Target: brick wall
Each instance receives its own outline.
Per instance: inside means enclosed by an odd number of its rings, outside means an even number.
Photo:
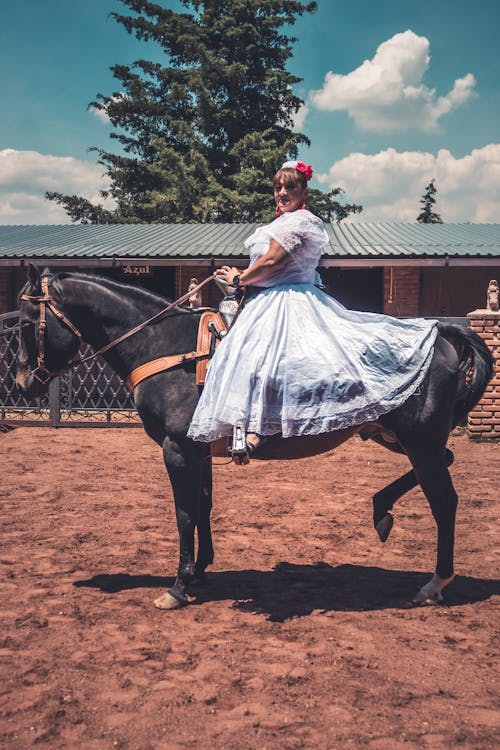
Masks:
[[[477,407],[468,415],[468,433],[471,438],[483,440],[500,440],[500,312],[495,312],[488,310],[477,310],[468,314],[471,324],[471,328],[482,337],[492,352],[495,362],[494,375]]]
[[[394,267],[384,267],[384,313],[390,315],[415,317],[420,315],[420,270],[417,268],[406,267],[402,268]]]

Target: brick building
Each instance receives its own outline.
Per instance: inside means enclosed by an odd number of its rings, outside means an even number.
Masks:
[[[320,262],[320,271],[327,291],[349,307],[360,310],[379,311],[398,316],[436,316],[463,317],[470,311],[482,306],[488,280],[500,277],[500,225],[389,223],[344,223],[325,225],[330,239]],[[42,267],[48,265],[52,271],[77,270],[100,274],[142,285],[172,299],[186,291],[192,276],[202,280],[218,266],[227,263],[244,268],[248,259],[244,242],[257,225],[249,224],[145,224],[128,225],[0,226],[0,313],[16,309],[16,297],[26,278],[26,267],[30,261]],[[213,285],[204,288],[204,304],[215,304],[221,296]]]

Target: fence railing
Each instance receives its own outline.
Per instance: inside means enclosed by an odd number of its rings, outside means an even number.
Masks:
[[[100,357],[82,364],[52,381],[47,395],[29,402],[19,390],[15,381],[16,360],[20,342],[19,315],[17,311],[0,315],[0,422],[16,424],[32,424],[58,426],[82,426],[86,425],[99,426],[134,426],[140,424],[131,393],[116,373]],[[85,344],[79,352],[84,356],[93,350]]]

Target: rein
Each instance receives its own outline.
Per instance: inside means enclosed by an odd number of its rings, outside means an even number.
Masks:
[[[91,354],[69,362],[62,368],[55,372],[50,372],[45,365],[45,334],[47,326],[46,313],[47,306],[60,322],[67,326],[79,340],[80,344],[84,341],[80,332],[66,316],[57,308],[49,290],[49,277],[45,276],[41,278],[42,295],[31,295],[25,294],[21,295],[21,300],[28,301],[40,305],[40,316],[38,328],[39,332],[39,349],[37,357],[37,367],[32,371],[32,375],[40,382],[45,385],[55,377],[68,370],[90,360],[104,353],[140,331],[185,301],[209,282],[216,278],[213,274],[189,291],[154,315],[100,348]]]

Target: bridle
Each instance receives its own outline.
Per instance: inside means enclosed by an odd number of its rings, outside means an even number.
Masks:
[[[23,294],[19,299],[41,305],[38,325],[39,341],[37,359],[37,367],[31,373],[39,382],[45,385],[54,377],[59,373],[49,371],[45,363],[45,338],[47,326],[47,309],[48,307],[61,323],[67,326],[78,339],[80,344],[84,341],[80,332],[63,312],[56,307],[54,300],[49,291],[49,277],[45,276],[41,278],[42,295],[33,295]]]
[[[186,300],[214,278],[213,274],[205,280],[154,315],[92,353],[83,357],[71,361],[58,371],[50,371],[46,366],[45,358],[47,319],[47,307],[53,313],[55,317],[77,337],[80,345],[83,341],[82,335],[78,329],[62,311],[58,309],[53,298],[50,293],[49,288],[50,278],[46,276],[41,277],[41,288],[42,294],[36,295],[22,294],[19,299],[40,305],[40,313],[38,326],[39,340],[37,359],[37,367],[30,372],[32,376],[45,386],[54,378],[70,369],[95,358],[142,330],[152,322],[158,319]]]

